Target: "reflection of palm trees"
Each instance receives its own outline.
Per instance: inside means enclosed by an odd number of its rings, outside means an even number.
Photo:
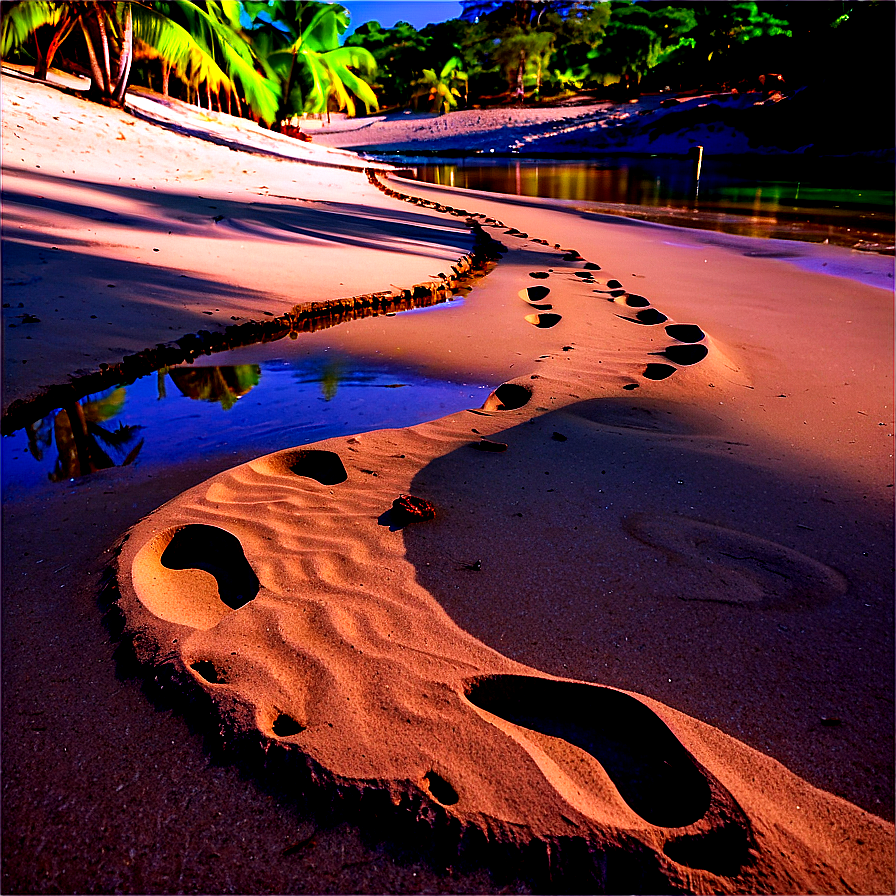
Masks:
[[[253,364],[222,367],[184,367],[174,368],[167,371],[172,380],[183,395],[192,399],[220,403],[225,410],[231,409],[238,399],[247,393],[258,384],[261,374],[260,365]],[[160,397],[163,397],[163,389],[160,389]]]
[[[324,365],[320,379],[321,387],[325,400],[329,402],[335,397],[342,375],[342,365],[335,361],[329,361]]]
[[[99,425],[119,414],[124,405],[125,389],[121,386],[104,397],[82,403],[76,402],[57,412],[53,421],[53,430],[58,456],[53,472],[48,475],[53,482],[81,476],[117,465],[126,466],[135,460],[146,440],[142,439],[128,451],[128,447],[142,427],[120,423],[117,429],[111,430]],[[36,448],[40,454],[41,428],[29,429],[29,438],[33,454]],[[111,457],[110,452],[123,458],[118,465]]]

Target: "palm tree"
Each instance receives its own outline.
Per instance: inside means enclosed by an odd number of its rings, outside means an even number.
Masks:
[[[195,400],[219,403],[225,411],[233,407],[237,400],[247,393],[259,383],[261,372],[259,364],[212,367],[180,367],[167,369],[167,373],[183,395]]]
[[[240,4],[234,0],[175,0],[169,3],[154,3],[147,0],[128,0],[124,2],[22,0],[2,6],[3,22],[0,51],[4,55],[23,44],[33,34],[38,47],[36,76],[45,78],[54,54],[63,41],[78,27],[85,43],[92,79],[91,93],[99,101],[112,106],[122,106],[135,52],[160,58],[189,83],[206,85],[207,89],[235,91],[238,83],[247,102],[258,116],[269,122],[275,119],[279,97],[277,84],[258,70],[255,57],[239,22]],[[45,26],[53,27],[48,50],[42,51],[37,34]]]
[[[356,72],[368,77],[376,72],[376,63],[372,54],[364,48],[355,46],[338,46],[340,37],[348,27],[350,13],[339,4],[317,2],[249,1],[244,6],[254,20],[250,32],[254,46],[269,76],[280,80],[283,90],[279,118],[284,119],[296,113],[321,113],[329,110],[331,101],[341,110],[345,109],[352,117],[356,112],[355,98],[359,99],[368,111],[378,109],[378,101],[369,83]]]
[[[53,420],[53,429],[58,457],[53,472],[49,474],[51,480],[60,481],[81,476],[115,466],[127,466],[136,459],[144,443],[142,437],[136,445],[130,446],[142,427],[120,423],[114,431],[100,425],[118,415],[123,408],[125,400],[125,389],[119,386],[105,396],[80,402],[73,402],[57,412]],[[119,455],[120,461],[117,465],[111,454]]]
[[[420,99],[424,98],[429,102],[431,111],[437,111],[440,115],[457,107],[457,98],[461,97],[461,91],[454,85],[463,84],[465,97],[468,75],[459,69],[461,61],[458,57],[451,57],[438,74],[433,70],[423,69],[423,77],[414,83],[415,88],[412,98],[416,107]]]

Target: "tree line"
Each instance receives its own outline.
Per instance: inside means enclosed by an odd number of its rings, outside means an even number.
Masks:
[[[665,2],[658,0],[587,2],[572,0],[462,0],[464,11],[461,18],[416,29],[403,21],[388,29],[373,21],[358,28],[345,43],[369,50],[378,64],[374,87],[383,107],[415,106],[440,112],[470,104],[551,100],[584,90],[598,96],[632,96],[641,91],[755,89],[786,85],[790,90],[807,85],[854,83],[857,71],[876,72],[887,78],[892,70],[894,3],[821,0],[754,2]]]
[[[1,55],[33,63],[36,77],[46,77],[51,64],[89,76],[95,99],[120,106],[128,84],[142,84],[165,94],[274,125],[298,114],[404,108],[441,112],[474,105],[548,101],[586,90],[597,96],[632,96],[643,90],[748,89],[826,85],[840,92],[862,72],[884,74],[884,92],[892,72],[894,4],[886,0],[787,0],[731,2],[667,2],[652,0],[464,0],[462,17],[417,29],[403,21],[388,29],[369,21],[345,39],[351,12],[339,3],[281,0],[128,0],[124,2],[17,0],[2,3]]]

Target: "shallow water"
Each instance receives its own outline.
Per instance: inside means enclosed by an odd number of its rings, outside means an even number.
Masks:
[[[804,240],[888,252],[893,252],[894,218],[893,166],[881,163],[795,158],[703,159],[699,183],[695,182],[693,160],[658,156],[567,161],[518,159],[489,162],[482,159],[414,160],[418,179],[435,184],[518,195],[581,202],[590,209],[690,227],[753,236]]]
[[[282,341],[280,357],[270,357],[272,346],[259,346],[259,363],[246,362],[253,349],[222,353],[190,365],[161,370],[127,385],[89,396],[66,409],[57,409],[24,429],[2,438],[2,480],[5,495],[49,481],[67,481],[100,469],[131,464],[166,466],[198,456],[228,455],[249,449],[258,455],[327,438],[383,428],[404,427],[481,405],[493,387],[486,384],[438,379],[395,364],[358,359],[337,351],[316,349],[306,351],[289,340]]]

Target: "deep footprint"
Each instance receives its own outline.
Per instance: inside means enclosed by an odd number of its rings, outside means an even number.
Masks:
[[[308,449],[297,452],[289,465],[289,469],[297,475],[313,479],[324,485],[334,485],[346,481],[347,473],[339,456],[334,452]]]
[[[160,557],[161,565],[171,570],[199,569],[211,574],[217,582],[219,597],[224,604],[234,610],[241,608],[257,596],[260,586],[258,579],[245,557],[241,543],[235,536],[223,529],[203,524],[191,524],[178,530]]]
[[[663,352],[655,353],[665,357],[677,364],[685,366],[696,364],[704,359],[708,353],[706,345],[688,344],[676,345],[667,347]]]
[[[701,341],[705,338],[705,334],[700,327],[692,324],[671,324],[664,329],[667,335],[681,342],[688,343],[696,343]]]
[[[551,291],[548,287],[540,286],[535,286],[522,289],[518,294],[520,298],[527,302],[541,302],[549,295]]]
[[[636,313],[634,318],[624,317],[620,316],[622,319],[644,325],[657,325],[663,323],[668,320],[667,316],[663,314],[654,308],[647,308]]]
[[[670,365],[657,363],[648,363],[643,373],[644,377],[651,380],[657,381],[665,379],[675,373],[676,368]]]
[[[562,319],[561,315],[552,313],[541,313],[526,315],[525,320],[530,323],[539,328],[550,328],[557,325]]]
[[[494,410],[513,410],[523,407],[532,397],[531,389],[523,385],[515,383],[504,383],[495,389],[483,404],[482,409],[487,411]]]
[[[708,782],[687,751],[658,716],[642,703],[629,695],[596,685],[517,675],[496,675],[474,679],[467,684],[466,697],[476,706],[515,725],[567,741],[592,755],[602,766],[629,807],[648,823],[663,827],[683,827],[700,820],[709,809],[712,795]]]
[[[538,279],[546,279],[551,275],[547,272],[530,272],[529,275],[531,278]]]

